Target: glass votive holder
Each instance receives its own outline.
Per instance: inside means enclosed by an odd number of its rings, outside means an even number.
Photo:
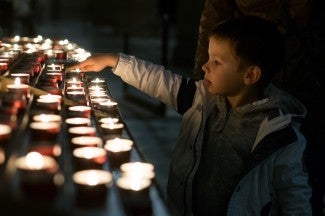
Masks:
[[[29,152],[37,152],[45,156],[49,156],[53,158],[58,162],[59,158],[61,155],[62,151],[61,146],[59,143],[47,141],[43,141],[35,142],[36,141],[29,143],[29,147],[28,148]]]
[[[55,99],[61,104],[62,104],[62,97],[61,95],[53,94],[43,94],[45,95],[40,95],[39,98],[42,99],[52,100]]]
[[[86,96],[84,91],[69,91],[71,92],[66,92],[67,99],[71,100],[72,101],[77,104],[82,105],[86,105],[87,103],[87,101]]]
[[[0,72],[2,73],[8,70],[8,63],[0,62]]]
[[[91,79],[89,82],[89,86],[106,86],[106,82],[105,79],[101,79],[97,77],[95,79]]]
[[[69,118],[77,117],[88,118],[90,119],[91,117],[91,107],[89,106],[70,106],[69,108],[68,106],[68,110],[67,114]]]
[[[14,131],[17,127],[17,115],[14,115],[6,113],[1,112],[2,108],[1,110],[2,107],[0,109],[0,124],[5,125],[7,125],[10,126]],[[1,144],[1,140],[0,142]]]
[[[79,86],[75,85],[71,85],[71,86],[66,87],[66,92],[84,92],[84,87]]]
[[[116,102],[111,100],[107,100],[107,101],[99,103],[99,109],[105,112],[106,112],[112,116],[117,116],[118,114],[118,108],[117,110],[118,103]]]
[[[99,109],[99,104],[108,100],[110,99],[104,98],[94,98],[96,99],[91,99],[91,103],[92,105],[95,109]]]
[[[57,122],[31,122],[29,126],[30,128],[30,139],[33,141],[56,141],[57,138],[61,128],[61,124]]]
[[[133,145],[133,141],[129,139],[121,138],[116,138],[108,140],[107,140],[105,145],[104,147],[107,151],[108,161],[111,169],[114,170],[119,169],[122,164],[130,161],[131,150]]]
[[[82,136],[96,136],[96,128],[91,126],[79,126],[77,127],[71,127],[68,129],[68,133],[69,133],[71,139],[75,137]]]
[[[107,153],[106,150],[100,147],[80,147],[82,148],[77,148],[73,150],[72,155],[73,153],[74,162],[74,166],[75,170],[80,170],[93,169],[103,169],[103,166],[106,161],[107,157]]]
[[[60,82],[58,83],[62,82],[63,77],[62,79],[62,73],[60,72],[48,72],[44,75],[50,77],[50,79],[52,78],[56,80],[56,82]]]
[[[30,80],[30,74],[26,73],[12,73],[11,72],[10,77],[14,79],[18,77],[19,77],[22,84],[29,84]]]
[[[60,115],[52,114],[41,114],[37,115],[34,115],[32,119],[35,122],[56,122],[61,124],[62,120],[62,117]]]
[[[25,156],[19,157],[15,162],[15,167],[17,168],[20,175],[20,188],[23,192],[26,198],[38,198],[44,200],[52,200],[56,197],[58,187],[63,184],[63,176],[59,174],[59,168],[58,164],[54,158],[48,156],[44,156],[37,152],[30,152]]]
[[[60,64],[52,64],[54,63],[47,65],[46,68],[47,71],[62,71],[62,68]]]
[[[79,117],[74,117],[70,118],[67,118],[65,121],[66,125],[70,128],[70,127],[85,126],[90,126],[91,124],[91,120],[89,118]]]
[[[37,98],[36,102],[36,106],[43,109],[51,110],[57,112],[55,111],[60,111],[61,109],[61,103],[55,98],[50,99],[48,98]]]
[[[23,95],[27,98],[31,97],[30,96],[30,89],[29,85],[25,84],[22,84],[19,77],[15,78],[15,83],[13,84],[9,84],[6,86],[9,92],[10,93],[19,95]]]
[[[116,183],[118,188],[119,193],[124,207],[127,213],[131,213],[133,215],[152,215],[152,206],[150,196],[150,192],[151,180],[146,178],[133,178],[125,176],[120,176],[122,177],[119,177]]]
[[[119,122],[119,118],[111,117],[103,117],[98,120],[100,122],[98,123],[105,124],[114,124],[118,122]]]
[[[7,146],[9,141],[12,136],[12,129],[9,125],[1,124],[0,125],[0,146]]]
[[[104,123],[99,125],[101,126],[100,127],[102,131],[105,136],[121,136],[124,128],[124,124],[122,123],[107,123],[109,124]]]
[[[102,147],[103,143],[101,138],[96,136],[79,136],[71,139],[71,143],[73,147],[73,149],[85,147]]]
[[[27,104],[27,100],[25,96],[26,95],[22,95],[6,92],[8,93],[4,93],[1,98],[2,106],[5,106],[14,108],[20,111],[25,109]]]
[[[103,205],[106,201],[107,195],[109,191],[113,184],[113,177],[110,171],[92,169],[90,170],[84,170],[75,172],[72,177],[74,184],[75,188],[77,205],[83,207],[95,206],[99,206]]]
[[[121,173],[121,177],[122,176],[133,178],[147,178],[152,180],[155,176],[154,167],[151,163],[142,162],[136,161],[138,162],[131,162],[125,163],[120,166]]]
[[[73,86],[83,87],[84,85],[83,81],[79,80],[79,78],[73,77],[70,79],[66,79],[65,83],[66,85],[66,87],[71,87],[69,86],[75,85]]]

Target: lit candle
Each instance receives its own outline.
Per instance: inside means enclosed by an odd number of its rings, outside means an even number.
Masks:
[[[91,122],[92,121],[88,118],[74,117],[70,118],[67,118],[65,121],[68,127],[84,126],[90,126]]]
[[[133,141],[128,139],[120,138],[114,138],[116,139],[111,139],[106,141],[106,143],[104,147],[107,151],[108,158],[111,169],[119,169],[121,165],[121,164],[129,162],[130,158],[131,150],[133,145]]]
[[[102,147],[102,139],[100,137],[92,136],[79,136],[71,139],[71,144],[75,147],[73,148],[88,147]]]
[[[54,141],[56,140],[59,133],[60,132],[61,124],[57,122],[34,122],[30,123],[30,128],[31,132],[30,136],[32,141]]]
[[[53,64],[53,63],[49,65],[48,64],[46,68],[47,70],[48,71],[62,71],[62,69],[61,65],[57,64]]]
[[[118,118],[106,117],[102,118],[99,119],[99,123],[106,124],[113,124],[118,122],[120,120]]]
[[[87,106],[70,106],[68,109],[68,113],[67,113],[69,117],[78,117],[91,118],[91,107]]]
[[[72,127],[68,129],[68,131],[72,139],[73,138],[79,136],[96,136],[96,129],[95,127],[87,126],[79,126],[77,127]]]
[[[126,209],[130,212],[141,212],[141,214],[146,215],[152,215],[152,209],[150,195],[149,193],[150,191],[151,180],[147,178],[131,178],[126,176],[123,176],[119,177],[116,183],[123,203]]]
[[[12,73],[11,72],[10,77],[14,78],[14,79],[18,77],[19,78],[20,78],[21,83],[25,84],[29,84],[30,76],[30,74],[26,73]]]
[[[113,185],[113,177],[110,171],[92,169],[90,170],[84,170],[76,172],[73,174],[72,178],[75,185],[77,205],[82,206],[99,206],[105,203],[108,191]]]
[[[8,143],[12,135],[12,129],[9,125],[1,124],[0,125],[0,146],[7,146]]]
[[[77,91],[78,92],[84,92],[84,87],[83,87],[76,85],[70,85],[72,86],[68,86],[66,89],[67,92]]]
[[[50,79],[55,79],[57,83],[58,82],[62,82],[62,73],[56,72],[48,72],[44,75],[50,77]]]
[[[55,99],[59,102],[60,102],[61,105],[62,101],[62,96],[61,95],[51,94],[47,94],[45,95],[41,95],[38,97],[42,99],[46,99],[50,100]]]
[[[74,161],[75,163],[75,168],[76,170],[95,169],[101,169],[103,168],[103,164],[106,162],[107,154],[106,150],[100,147],[80,147],[82,148],[77,148],[73,150]]]
[[[144,178],[153,179],[155,176],[154,170],[154,166],[152,164],[143,162],[127,162],[129,163],[125,163],[120,166],[121,174],[121,176],[126,176],[132,178]]]
[[[34,197],[38,197],[42,199],[42,200],[47,199],[53,199],[57,192],[57,188],[63,181],[57,181],[59,166],[55,159],[49,156],[44,156],[37,152],[29,152],[26,156],[22,156],[15,161],[15,166],[21,173],[21,178],[20,180],[21,188],[26,195],[31,195]]]
[[[39,98],[35,101],[37,102],[36,105],[37,106],[41,108],[44,108],[48,110],[57,111],[61,110],[61,105],[59,101],[55,98]]]
[[[117,123],[109,122],[111,123],[106,124],[108,123],[101,124],[100,127],[104,135],[117,136],[123,135],[122,134],[124,126],[124,124],[122,123]]]
[[[107,100],[107,101],[99,103],[99,109],[103,111],[108,113],[113,116],[117,116],[118,114],[117,105],[119,104],[116,102],[111,100]]]
[[[77,77],[73,77],[70,79],[66,80],[66,85],[67,87],[73,85],[80,86],[78,87],[83,87],[83,82],[76,78]]]
[[[61,123],[62,117],[60,115],[50,114],[39,114],[41,115],[37,115],[33,116],[33,121],[38,122],[56,122]]]
[[[16,78],[15,79],[14,84],[11,84],[7,85],[7,88],[10,93],[16,94],[23,95],[27,98],[29,98],[30,94],[29,89],[29,85],[25,84],[21,84],[20,78],[18,77]]]

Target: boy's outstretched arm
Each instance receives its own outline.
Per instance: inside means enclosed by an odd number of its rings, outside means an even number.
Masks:
[[[83,61],[68,68],[68,70],[77,69],[78,67],[81,71],[86,72],[94,71],[92,72],[98,72],[102,70],[107,67],[115,67],[118,61],[118,54],[110,53],[96,53],[98,54],[94,54]]]

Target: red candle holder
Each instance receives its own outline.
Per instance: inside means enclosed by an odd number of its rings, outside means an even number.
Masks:
[[[77,127],[72,127],[68,129],[68,132],[71,138],[71,139],[75,137],[82,136],[96,136],[96,129],[95,127],[87,126],[81,126]]]
[[[61,128],[61,124],[56,122],[33,122],[29,124],[30,130],[30,137],[32,141],[56,141],[56,140]]]
[[[114,170],[119,169],[122,164],[130,161],[131,150],[133,145],[133,141],[128,139],[114,138],[116,139],[111,139],[106,141],[106,143],[104,147],[107,151],[107,154],[110,167]]]
[[[87,147],[102,147],[102,139],[100,137],[92,136],[79,136],[71,139],[71,143],[74,149],[78,148]]]
[[[100,206],[105,204],[106,198],[109,191],[113,184],[113,178],[111,172],[103,170],[90,169],[92,170],[84,170],[76,172],[72,176],[75,187],[77,205],[86,207],[91,206]]]
[[[62,181],[59,182],[57,181],[59,173],[59,167],[55,159],[51,157],[42,155],[36,152],[31,152],[24,156],[18,158],[15,163],[15,167],[17,168],[20,175],[20,187],[24,194],[26,198],[37,198],[43,200],[52,200],[56,197],[58,187],[62,184]]]
[[[74,149],[72,155],[73,153],[75,171],[76,170],[97,169],[103,169],[103,166],[106,161],[107,157],[107,153],[106,150],[100,147],[81,147],[83,148],[78,148]]]
[[[85,126],[90,126],[91,124],[91,120],[88,118],[77,117],[73,117],[71,118],[67,118],[65,121],[66,125],[70,128],[70,127]]]
[[[71,106],[69,107],[68,108],[68,112],[67,114],[69,118],[76,117],[91,118],[91,107],[87,106]]]

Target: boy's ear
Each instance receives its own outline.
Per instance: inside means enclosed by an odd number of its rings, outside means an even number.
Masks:
[[[260,80],[262,76],[262,72],[259,66],[254,65],[247,67],[246,73],[244,77],[244,82],[246,85],[250,85],[254,84]]]

